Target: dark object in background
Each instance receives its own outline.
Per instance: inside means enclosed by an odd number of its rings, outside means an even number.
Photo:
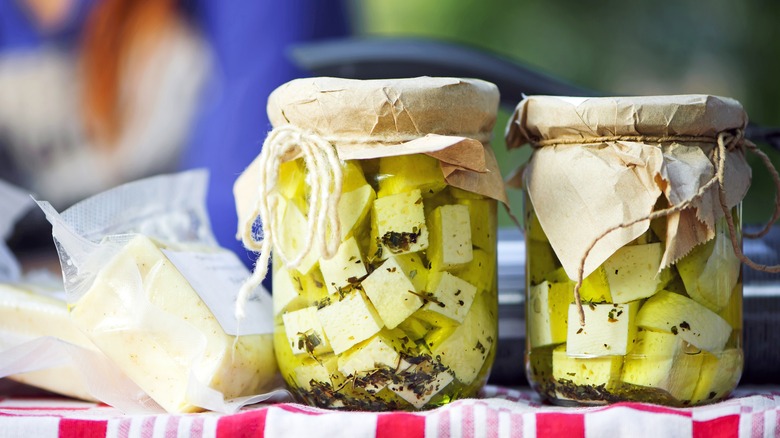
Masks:
[[[296,65],[317,75],[361,79],[393,78],[423,76],[442,76],[479,78],[496,84],[501,92],[501,105],[511,111],[524,96],[534,94],[576,96],[599,96],[603,93],[572,84],[528,66],[482,50],[435,40],[412,38],[346,38],[294,45],[289,54]],[[751,123],[746,130],[746,137],[755,142],[766,143],[780,151],[780,128],[757,126]]]

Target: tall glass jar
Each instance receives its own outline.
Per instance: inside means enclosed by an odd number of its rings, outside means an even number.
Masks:
[[[741,200],[750,183],[738,132],[747,122],[741,106],[733,100],[708,96],[673,96],[650,98],[612,98],[586,99],[531,97],[520,103],[509,130],[510,147],[530,142],[536,148],[524,173],[526,249],[526,370],[529,381],[545,400],[562,405],[590,405],[629,400],[680,406],[707,404],[724,398],[737,386],[743,366],[742,337],[742,267],[732,245],[741,246]],[[718,153],[728,154],[722,169],[731,185],[723,189],[727,204],[720,206],[717,185],[705,185],[719,174]],[[582,307],[576,304],[575,289],[581,272],[583,279],[577,291]],[[734,237],[729,233],[727,214],[735,226]]]
[[[318,78],[294,81],[279,88],[269,99],[269,115],[275,127],[294,125],[304,135],[314,135],[337,148],[342,179],[338,213],[340,228],[338,249],[333,257],[323,257],[316,246],[293,268],[280,255],[298,254],[306,245],[307,216],[312,207],[311,170],[304,156],[281,161],[275,193],[277,222],[272,275],[275,316],[275,350],[282,376],[298,401],[325,408],[360,410],[424,410],[461,398],[475,395],[487,380],[497,345],[496,198],[503,199],[501,181],[459,164],[453,169],[452,162],[477,155],[493,173],[498,171],[487,141],[495,118],[498,94],[494,85],[480,81],[436,78],[372,81]],[[450,135],[426,137],[427,133]]]

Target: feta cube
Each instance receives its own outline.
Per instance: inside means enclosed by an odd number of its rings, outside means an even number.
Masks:
[[[631,245],[622,247],[606,260],[603,265],[613,303],[624,303],[648,297],[656,293],[658,285],[661,279],[659,272],[663,251],[662,243],[651,243],[639,245]]]
[[[491,252],[495,251],[497,238],[496,228],[497,226],[497,205],[496,200],[482,199],[459,199],[458,203],[466,206],[469,210],[472,244],[476,247]]]
[[[621,371],[623,360],[622,356],[608,356],[588,358],[579,358],[567,356],[566,345],[560,345],[553,350],[553,378],[557,380],[568,380],[577,385],[582,385],[595,386],[604,385],[608,389],[613,388],[620,379]]]
[[[538,285],[530,287],[526,309],[526,315],[528,322],[528,337],[531,348],[557,344],[565,343],[569,316],[568,311],[572,298],[573,287],[570,282],[560,283],[550,283],[545,281]]]
[[[471,284],[445,271],[443,272],[432,272],[430,275],[427,289],[431,295],[429,296],[430,301],[423,306],[423,309],[430,312],[437,312],[459,323],[462,323],[471,306],[477,291],[476,287]]]
[[[439,192],[447,186],[438,160],[432,157],[420,154],[383,157],[379,159],[379,196],[383,197],[405,192],[416,189],[422,192],[423,196],[427,197]]]
[[[373,203],[372,216],[372,222],[376,231],[376,236],[382,248],[383,253],[396,254],[402,254],[420,251],[428,248],[428,233],[424,213],[423,201],[419,188],[410,191],[379,198]]]
[[[317,315],[317,310],[316,306],[311,306],[296,311],[285,313],[282,317],[288,342],[294,354],[317,354],[317,355],[331,351],[331,347],[329,344]]]
[[[363,289],[373,304],[383,321],[385,326],[392,329],[402,322],[423,305],[423,301],[418,295],[424,289],[427,273],[418,256],[414,255],[390,257],[367,277],[361,284]]]
[[[338,292],[342,288],[348,286],[359,279],[365,276],[367,272],[359,246],[355,238],[351,237],[340,245],[334,257],[330,259],[320,259],[320,268],[327,289],[332,293]]]
[[[408,402],[418,409],[425,405],[437,394],[450,384],[455,378],[448,372],[444,371],[437,374],[430,382],[422,383],[423,388],[422,390],[415,388],[416,390],[409,388],[409,385],[403,383],[389,385],[388,388],[400,397]]]
[[[340,354],[360,342],[369,338],[381,330],[383,322],[371,303],[365,299],[360,291],[355,290],[349,293],[341,300],[330,304],[317,311],[317,315],[326,335],[335,354]]]
[[[636,316],[639,306],[639,301],[623,304],[587,304],[583,303],[582,307],[585,313],[585,326],[579,325],[579,314],[576,304],[570,304],[568,310],[568,319],[567,342],[567,352],[568,356],[590,357],[624,355],[632,348],[636,335]]]
[[[433,210],[430,220],[430,243],[427,254],[428,259],[433,269],[438,270],[447,270],[459,267],[471,261],[473,257],[473,252],[471,236],[471,227],[468,207],[464,205],[444,205]]]
[[[295,203],[279,198],[278,211],[283,211],[281,222],[278,227],[279,235],[275,236],[274,243],[280,247],[288,259],[293,259],[303,250],[308,228],[309,230],[307,219]],[[309,252],[303,259],[296,269],[304,274],[309,273],[316,264],[320,256],[315,243]]]
[[[278,269],[273,276],[273,306],[274,316],[278,316],[285,308],[299,296],[299,290],[296,283],[292,279],[288,270],[284,269]]]
[[[724,350],[719,355],[703,352],[701,371],[691,399],[693,403],[699,403],[715,399],[719,399],[727,395],[737,384],[741,375],[743,359],[741,350],[734,348]]]
[[[691,354],[690,347],[681,337],[669,333],[644,330],[638,333],[635,346],[626,357],[622,378],[624,382],[631,384],[662,389],[666,391],[677,400],[686,401],[691,399],[699,377],[703,358],[705,353]]]
[[[468,263],[456,272],[458,277],[470,283],[476,287],[478,293],[489,292],[492,290],[496,281],[496,259],[495,252],[487,252],[481,249],[474,249],[472,261]]]
[[[400,355],[395,349],[390,341],[380,334],[373,337],[366,341],[351,348],[351,349],[339,356],[338,363],[338,370],[347,377],[376,370],[382,367],[387,367],[395,370],[399,363]]]
[[[367,184],[365,184],[353,190],[342,194],[338,206],[338,213],[340,221],[340,229],[342,241],[349,237],[354,235],[356,229],[363,221],[367,216],[373,201],[376,196],[371,186]]]

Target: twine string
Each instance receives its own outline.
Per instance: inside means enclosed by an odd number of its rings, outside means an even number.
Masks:
[[[764,236],[780,216],[780,176],[767,156],[751,142],[745,139],[742,129],[735,132],[721,132],[716,138],[703,136],[623,136],[599,137],[583,139],[557,139],[539,140],[532,143],[535,148],[549,146],[581,144],[593,144],[623,141],[628,141],[648,143],[695,142],[716,143],[717,147],[713,149],[711,159],[715,168],[714,174],[697,192],[694,196],[673,206],[652,212],[640,218],[610,227],[593,240],[586,250],[579,264],[576,283],[573,292],[581,326],[585,326],[585,316],[580,293],[584,275],[585,263],[594,247],[605,237],[618,229],[627,228],[642,222],[664,217],[683,211],[701,199],[709,190],[717,185],[720,205],[725,216],[734,253],[741,262],[756,270],[772,273],[780,272],[780,265],[770,266],[757,263],[745,256],[737,239],[737,232],[733,217],[727,204],[724,181],[725,177],[726,154],[736,149],[747,150],[758,155],[773,177],[776,189],[774,212],[770,220],[760,232],[751,234],[745,233],[745,237],[754,238]]]
[[[249,296],[266,277],[272,248],[288,269],[295,269],[316,248],[321,258],[330,259],[336,254],[340,241],[340,224],[338,212],[338,204],[341,197],[343,184],[342,167],[334,146],[316,134],[303,131],[291,125],[284,125],[271,131],[264,142],[259,158],[259,172],[258,197],[252,213],[246,220],[241,229],[241,238],[245,247],[259,253],[253,272],[240,288],[236,304],[236,316],[239,321],[245,317],[245,307]],[[281,196],[276,189],[282,163],[302,156],[306,169],[306,184],[311,188],[308,199],[307,226],[302,247],[296,254],[288,255],[276,240],[281,234],[279,213]],[[259,217],[261,224],[261,240],[256,239],[252,226]]]

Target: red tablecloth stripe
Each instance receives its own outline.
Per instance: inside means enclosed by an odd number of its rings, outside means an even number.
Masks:
[[[425,418],[424,416],[407,413],[392,413],[390,414],[381,414],[377,416],[376,434],[376,438],[393,438],[400,437],[409,438],[424,437],[425,433]]]
[[[560,437],[573,438],[585,438],[585,420],[583,415],[574,413],[540,413],[536,415],[536,431],[538,436]]]
[[[217,429],[216,438],[263,438],[265,429],[268,407],[220,418],[217,425]]]
[[[107,426],[108,421],[102,420],[92,420],[70,419],[64,418],[59,420],[59,428],[58,433],[60,438],[101,438],[106,436]]]
[[[727,438],[739,436],[740,422],[740,415],[728,415],[723,417],[705,421],[693,421],[692,438]]]

